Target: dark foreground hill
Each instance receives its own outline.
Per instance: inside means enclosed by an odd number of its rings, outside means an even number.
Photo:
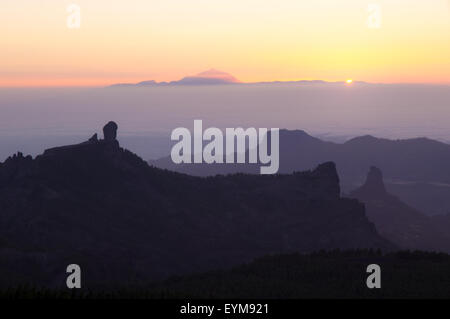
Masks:
[[[342,251],[320,252],[305,255],[297,254],[276,255],[264,257],[248,264],[239,266],[227,271],[215,271],[202,274],[171,278],[162,282],[146,285],[122,287],[111,291],[90,292],[87,288],[79,291],[35,289],[28,287],[6,291],[0,289],[0,298],[113,298],[188,299],[193,304],[197,304],[194,299],[215,299],[219,298],[236,299],[269,299],[354,298],[450,298],[450,256],[446,254],[429,253],[420,251],[410,252],[405,251],[385,254],[375,251],[359,250],[361,251]],[[371,264],[378,264],[381,270],[381,289],[367,289],[366,281],[368,276],[367,267]]]
[[[450,255],[416,251],[412,252],[405,251],[385,254],[374,251],[334,251],[332,252],[321,252],[305,255],[295,254],[264,257],[249,264],[238,267],[231,270],[179,278],[175,278],[155,286],[151,290],[154,294],[164,292],[173,296],[205,298],[254,298],[258,299],[273,298],[450,298],[450,292],[448,288],[450,283]],[[381,269],[381,289],[368,289],[366,283],[368,275],[366,267],[371,264],[378,264]]]
[[[110,122],[105,128],[105,140],[98,140],[96,134],[88,141],[81,144],[50,149],[34,159],[17,154],[0,164],[0,287],[24,283],[51,286],[65,285],[67,265],[75,263],[81,265],[85,285],[91,286],[139,283],[174,275],[226,267],[239,264],[267,254],[286,252],[306,252],[324,249],[382,248],[390,250],[394,246],[379,236],[374,226],[366,218],[363,205],[356,200],[341,198],[338,176],[333,162],[322,164],[312,171],[276,176],[239,175],[199,178],[154,168],[134,154],[121,148],[116,138],[116,125]]]

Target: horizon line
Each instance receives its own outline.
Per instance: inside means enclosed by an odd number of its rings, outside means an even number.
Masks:
[[[232,85],[245,85],[268,84],[293,84],[303,82],[323,82],[323,84],[345,84],[349,86],[360,84],[381,85],[418,85],[441,86],[450,86],[450,82],[405,82],[401,81],[397,82],[367,82],[369,81],[351,79],[353,83],[345,83],[349,79],[335,80],[311,79],[299,79],[297,80],[277,80],[245,82],[232,82],[226,83],[204,84],[176,84],[180,80],[166,81],[155,81],[155,87],[159,84],[172,84],[172,86],[209,86]],[[120,85],[128,85],[131,87],[139,87],[138,84],[149,81],[154,81],[152,80],[141,80],[136,82],[132,81],[128,82],[107,82],[100,84],[70,84],[52,85],[54,84],[46,85],[0,85],[0,89],[24,89],[67,88],[110,88],[116,85],[120,88]],[[148,87],[152,85],[142,86],[140,87]]]

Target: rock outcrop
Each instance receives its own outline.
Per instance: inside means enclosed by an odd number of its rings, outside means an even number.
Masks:
[[[442,231],[434,218],[429,217],[404,203],[396,197],[388,193],[385,188],[381,170],[375,167],[371,167],[366,180],[365,184],[350,193],[350,197],[358,199],[365,204],[367,217],[374,223],[380,234],[402,248],[407,249],[417,249],[450,252],[450,237],[447,232]]]
[[[110,121],[103,127],[104,139],[106,141],[115,141],[117,136],[117,132],[118,126],[115,122],[111,121]]]
[[[360,198],[374,199],[376,198],[380,199],[389,196],[387,192],[384,184],[383,177],[381,170],[377,167],[371,166],[366,179],[365,183],[359,188],[353,192],[353,196]]]

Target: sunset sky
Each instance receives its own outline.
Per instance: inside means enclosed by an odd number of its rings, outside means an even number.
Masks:
[[[244,0],[95,0],[39,0],[2,0],[0,14],[0,87],[51,86],[101,86],[119,82],[136,82],[144,80],[171,81],[212,68],[229,72],[243,82],[313,79],[336,81],[349,79],[373,82],[450,83],[450,0],[444,0]],[[76,3],[81,9],[81,27],[73,29],[67,27],[67,5]],[[377,4],[382,10],[378,28],[368,26],[369,4]]]

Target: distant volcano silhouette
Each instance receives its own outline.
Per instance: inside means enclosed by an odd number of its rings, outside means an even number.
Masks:
[[[208,85],[239,84],[243,85],[248,84],[275,84],[286,83],[309,84],[334,84],[341,85],[347,83],[343,81],[333,82],[329,82],[321,80],[309,80],[287,81],[252,82],[242,82],[229,73],[218,70],[212,68],[206,71],[193,75],[184,77],[180,80],[164,82],[158,82],[154,80],[148,80],[135,83],[118,83],[107,86],[110,88],[123,87],[145,87],[162,86],[193,85],[191,86],[200,85]],[[352,81],[353,84],[367,83],[361,81]]]
[[[242,83],[232,75],[228,73],[214,69],[209,69],[209,70],[195,74],[197,75],[183,77],[182,79],[177,81],[163,82],[157,82],[153,80],[148,80],[133,84],[134,83],[120,83],[111,85],[110,87],[131,87],[136,86],[140,87],[155,86],[180,85],[206,85],[229,84],[233,84]]]
[[[206,71],[199,73],[193,76],[188,76],[184,78],[177,82],[181,84],[210,84],[233,83],[241,83],[236,78],[228,73],[214,69],[211,69]]]

